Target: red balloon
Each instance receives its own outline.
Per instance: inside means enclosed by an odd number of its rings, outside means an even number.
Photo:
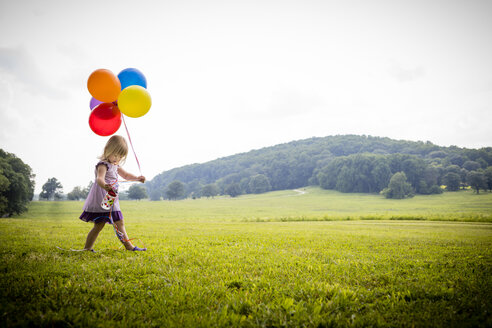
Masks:
[[[101,103],[95,107],[91,112],[89,118],[89,125],[93,132],[101,136],[107,136],[111,135],[116,132],[119,128],[121,124],[121,112],[115,104],[111,103]]]

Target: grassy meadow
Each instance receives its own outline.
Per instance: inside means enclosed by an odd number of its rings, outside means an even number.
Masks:
[[[123,250],[109,224],[101,233],[95,245],[96,253],[64,251],[55,247],[81,249],[91,225],[78,220],[83,202],[32,202],[28,212],[18,217],[0,219],[0,304],[1,326],[106,327],[366,327],[492,327],[492,194],[463,191],[391,201],[378,195],[362,194],[345,194],[313,188],[227,198],[151,202],[121,201],[128,232],[137,245],[150,248],[147,252],[128,252]]]

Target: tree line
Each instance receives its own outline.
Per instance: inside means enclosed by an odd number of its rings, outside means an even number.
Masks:
[[[43,190],[40,195],[40,200],[65,200],[65,195],[63,195],[62,186],[60,182],[55,178],[51,178],[43,185],[42,190]],[[134,184],[126,191],[120,193],[118,197],[122,200],[129,200],[127,199],[138,200],[148,198],[146,188]],[[86,199],[88,195],[93,184],[91,180],[86,188],[79,186],[74,187],[73,190],[66,195],[67,200],[79,200]]]
[[[25,164],[22,160],[13,154],[6,152],[2,149],[0,149],[0,217],[4,217],[22,213],[27,210],[27,204],[33,199],[35,182],[34,181],[35,176],[32,171],[29,165]]]
[[[152,200],[209,197],[228,195],[235,197],[242,194],[261,193],[273,190],[293,189],[313,185],[344,192],[380,193],[389,198],[403,198],[418,194],[442,193],[442,186],[449,191],[470,187],[477,193],[481,191],[492,191],[492,147],[477,149],[438,146],[428,142],[416,142],[369,136],[338,135],[300,140],[217,159],[203,164],[193,164],[162,172],[143,186],[134,185],[126,192],[120,194],[120,199],[142,199],[148,197]],[[16,156],[0,149],[0,217],[19,214],[27,210],[27,204],[34,196],[34,175],[31,168]],[[86,198],[92,183],[85,187],[76,186],[68,195],[63,195],[63,185],[54,177],[43,184],[40,200],[56,200],[61,199],[78,200]]]
[[[429,142],[416,142],[369,136],[340,135],[321,138],[313,138],[295,141],[214,160],[206,163],[188,165],[163,172],[145,184],[151,200],[205,197],[211,197],[221,194],[233,196],[252,193],[260,193],[273,190],[293,189],[317,184],[323,188],[349,192],[383,193],[386,197],[396,198],[401,197],[389,189],[391,178],[398,173],[392,186],[396,188],[396,180],[410,185],[405,190],[406,197],[416,194],[430,194],[442,192],[441,186],[445,185],[447,190],[454,190],[470,186],[477,190],[490,190],[492,158],[492,148],[470,149],[453,146],[449,147],[441,147]]]

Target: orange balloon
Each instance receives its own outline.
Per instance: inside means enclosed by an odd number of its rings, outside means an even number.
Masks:
[[[98,69],[92,73],[89,77],[87,84],[88,89],[91,95],[96,99],[103,102],[113,102],[117,100],[119,95],[121,91],[121,85],[118,77],[113,74],[110,70],[104,69]]]

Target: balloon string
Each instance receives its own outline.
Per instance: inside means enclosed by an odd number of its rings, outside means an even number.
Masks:
[[[142,173],[139,161],[133,146],[131,138],[127,127],[126,122],[124,118],[124,117],[123,113],[121,116],[124,124],[129,141],[133,152],[140,172],[140,175],[142,175]]]

